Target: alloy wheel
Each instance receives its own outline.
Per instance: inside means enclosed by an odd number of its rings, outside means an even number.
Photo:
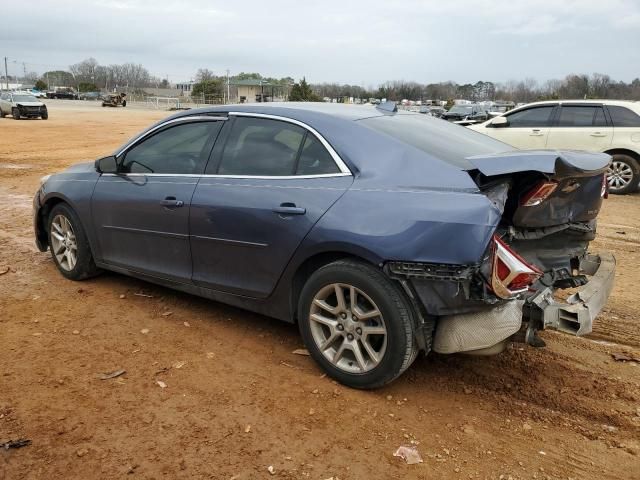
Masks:
[[[342,283],[334,283],[323,287],[315,296],[311,304],[309,319],[312,337],[321,354],[336,367],[346,372],[358,374],[367,372],[378,366],[384,357],[387,346],[387,329],[382,314],[372,299],[361,290],[351,285]]]
[[[631,166],[624,162],[614,160],[608,170],[607,176],[609,187],[614,190],[619,190],[629,185],[633,178],[633,171]]]
[[[58,214],[53,219],[51,223],[51,244],[52,250],[59,265],[63,270],[68,271],[73,270],[77,262],[77,245],[75,233],[71,224],[68,218],[62,214]]]

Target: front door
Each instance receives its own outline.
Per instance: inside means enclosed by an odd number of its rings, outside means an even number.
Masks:
[[[314,134],[302,127],[282,120],[238,116],[232,125],[227,125],[215,150],[206,175],[199,182],[192,201],[190,222],[194,283],[214,289],[252,297],[265,298],[272,292],[291,257],[311,228],[352,183],[352,175],[336,162],[335,153]]]
[[[497,127],[493,127],[491,123],[487,125],[486,133],[494,138],[520,149],[542,149],[546,148],[547,140],[549,133],[554,105],[544,105],[542,106],[536,106],[516,111],[514,113],[505,115],[508,121],[508,125]]]
[[[138,272],[184,282],[190,282],[192,272],[189,239],[189,208],[196,185],[204,169],[222,121],[185,119],[173,121],[151,133],[118,157],[118,174],[103,174],[98,181],[92,197],[92,214],[99,244],[99,258],[106,263]]]
[[[564,104],[560,107],[556,122],[550,129],[546,148],[561,149],[575,149],[599,152],[606,150],[612,144],[613,127],[608,124],[603,107],[599,105],[590,105],[580,104],[570,105]]]

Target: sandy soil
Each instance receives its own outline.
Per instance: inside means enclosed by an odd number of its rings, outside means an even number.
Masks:
[[[32,236],[31,199],[41,175],[111,152],[119,143],[168,112],[103,109],[94,104],[71,106],[51,101],[49,121],[0,119],[0,272],[11,269],[0,277],[0,442],[24,437],[33,441],[29,447],[0,451],[0,479],[188,478],[377,479],[409,478],[428,479],[625,479],[640,478],[640,364],[614,361],[611,354],[626,352],[640,357],[637,296],[640,276],[640,195],[610,198],[605,204],[593,250],[613,250],[618,260],[617,284],[591,338],[581,339],[544,331],[549,347],[537,350],[517,344],[498,357],[432,356],[418,359],[408,372],[389,387],[373,392],[352,391],[327,379],[309,357],[291,354],[303,345],[294,326],[110,273],[80,284],[59,276],[48,254],[36,251]],[[397,446],[416,443],[425,463],[410,466],[392,455]],[[125,368],[126,375],[101,381],[98,374]]]

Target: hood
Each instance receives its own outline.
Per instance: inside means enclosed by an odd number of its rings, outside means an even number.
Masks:
[[[96,172],[95,165],[95,161],[88,161],[90,162],[85,162],[72,165],[62,172],[67,173],[73,173],[92,172]]]
[[[557,174],[570,173],[574,176],[581,173],[592,175],[597,171],[605,171],[612,159],[609,154],[578,151],[532,150],[514,151],[490,155],[474,156],[466,158],[473,167],[467,170],[477,169],[486,176],[491,176],[528,171],[536,171],[548,174]]]
[[[16,102],[16,105],[21,106],[27,106],[32,107],[30,106],[39,107],[44,106],[44,103],[40,102],[39,102],[19,101],[21,102]]]

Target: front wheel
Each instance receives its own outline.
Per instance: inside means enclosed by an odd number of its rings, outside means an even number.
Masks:
[[[414,334],[411,306],[397,286],[379,270],[370,265],[350,260],[340,260],[322,267],[309,278],[301,293],[298,312],[298,322],[304,342],[311,355],[331,377],[350,387],[368,389],[380,387],[394,380],[408,368],[416,357],[418,350]]]
[[[81,223],[75,212],[67,204],[61,203],[53,208],[49,214],[48,225],[49,242],[52,258],[58,269],[63,276],[72,280],[82,280],[97,275],[100,271],[95,264],[87,238]]]
[[[45,111],[41,113],[41,119],[43,120],[47,120],[48,118],[48,111]]]
[[[635,192],[638,188],[640,181],[640,166],[634,158],[624,154],[612,154],[612,161],[607,173],[609,189],[610,193],[615,194],[625,194]]]
[[[16,107],[12,108],[12,116],[14,120],[20,120],[21,116],[19,111],[18,108],[14,108]]]

